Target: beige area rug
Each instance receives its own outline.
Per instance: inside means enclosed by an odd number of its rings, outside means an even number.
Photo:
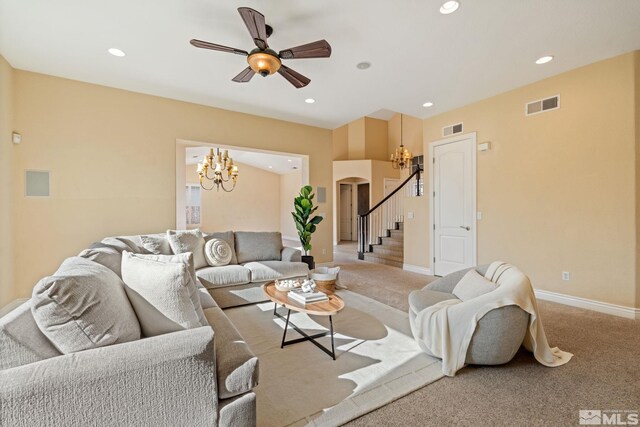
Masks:
[[[422,353],[412,337],[407,314],[361,295],[343,290],[338,292],[345,302],[345,308],[333,318],[335,334],[336,361],[308,341],[279,348],[285,321],[273,316],[273,302],[224,310],[260,359],[260,383],[256,388],[259,426],[338,426],[397,399],[442,377],[440,361]],[[329,318],[292,312],[291,321],[310,335],[328,330]],[[300,338],[299,334],[289,327],[286,340]],[[330,349],[330,337],[322,337],[318,341]],[[286,309],[280,307],[278,311],[286,316]]]

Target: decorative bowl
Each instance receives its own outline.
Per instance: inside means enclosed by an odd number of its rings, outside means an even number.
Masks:
[[[275,286],[277,290],[283,292],[287,292],[295,288],[299,288],[301,284],[297,281],[291,280],[286,280],[280,281],[276,280],[275,282]]]

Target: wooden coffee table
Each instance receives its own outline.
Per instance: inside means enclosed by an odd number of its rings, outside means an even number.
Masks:
[[[270,282],[262,286],[264,293],[270,300],[274,302],[274,315],[286,321],[282,339],[281,348],[285,346],[305,341],[310,341],[319,348],[330,356],[335,360],[334,333],[333,329],[332,316],[336,314],[344,308],[344,301],[338,296],[334,294],[328,295],[329,300],[305,305],[289,299],[286,291],[278,291],[275,286],[275,282]],[[320,316],[329,316],[330,330],[319,334],[309,335],[289,321],[290,315],[292,310],[297,312]],[[303,337],[301,338],[286,341],[287,330],[289,325]],[[331,337],[331,351],[315,340],[328,335]],[[277,312],[278,305],[281,305],[288,309],[286,318]]]

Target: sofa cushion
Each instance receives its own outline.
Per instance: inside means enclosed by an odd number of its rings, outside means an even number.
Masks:
[[[232,258],[232,253],[230,245],[224,240],[215,238],[212,238],[206,242],[205,247],[205,256],[207,263],[211,266],[221,266],[228,265]]]
[[[228,318],[220,308],[216,307],[204,310],[207,319],[215,331],[216,367],[219,399],[225,399],[248,392],[258,385],[259,372],[258,367],[258,359],[252,352],[246,342]]]
[[[140,339],[140,326],[125,292],[122,280],[111,270],[98,263],[79,257],[73,257],[65,260],[53,276],[44,278],[37,283],[33,290],[31,310],[38,327],[60,352],[67,354],[83,350]]]
[[[208,267],[197,270],[196,275],[207,289],[235,285],[250,283],[251,279],[251,274],[250,270],[240,265],[226,265],[228,266],[214,267]]]
[[[130,301],[139,319],[143,334],[148,337],[207,325],[196,286],[191,264],[192,253],[168,256],[164,255],[147,255],[133,254],[127,251],[123,252],[122,275]]]
[[[99,243],[93,245],[79,253],[78,256],[95,262],[108,268],[121,277],[121,266],[122,252],[110,246]]]
[[[171,247],[166,235],[141,235],[140,238],[143,247],[152,254],[169,255],[173,254]]]
[[[235,251],[235,239],[233,231],[228,231],[224,232],[203,233],[206,242],[214,238],[220,239],[225,241],[229,244],[232,253],[232,257],[229,263],[233,265],[238,263]]]
[[[409,295],[408,301],[409,301],[410,310],[417,314],[424,309],[442,301],[453,299],[457,299],[454,295],[449,293],[423,289],[421,290],[412,291]]]
[[[174,230],[167,230],[167,236],[172,250],[174,254],[180,254],[192,251],[195,268],[198,269],[208,266],[204,253],[205,241],[203,236],[199,229],[193,230],[182,230],[178,231]]]
[[[469,300],[492,291],[496,289],[497,285],[479,274],[476,270],[472,269],[465,274],[455,287],[452,293],[458,298],[463,301]]]
[[[249,262],[242,265],[251,271],[251,282],[257,282],[278,279],[283,279],[295,277],[307,277],[309,272],[308,265],[301,262],[266,261],[262,261],[258,262]]]
[[[4,316],[0,318],[0,371],[6,369],[32,363],[49,358],[61,355],[60,353],[39,329],[35,321],[31,312],[31,301],[27,301]]]
[[[248,262],[254,261],[281,260],[282,241],[281,233],[277,232],[235,232],[235,250],[237,258],[237,262],[241,264]]]

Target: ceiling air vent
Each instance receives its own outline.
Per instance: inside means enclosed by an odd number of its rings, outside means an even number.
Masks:
[[[560,100],[559,94],[554,96],[544,99],[533,101],[526,104],[525,109],[525,115],[527,116],[544,112],[557,109],[559,108]]]
[[[444,127],[443,126],[442,132],[443,136],[449,136],[464,132],[463,131],[463,123],[460,123],[452,125]]]

